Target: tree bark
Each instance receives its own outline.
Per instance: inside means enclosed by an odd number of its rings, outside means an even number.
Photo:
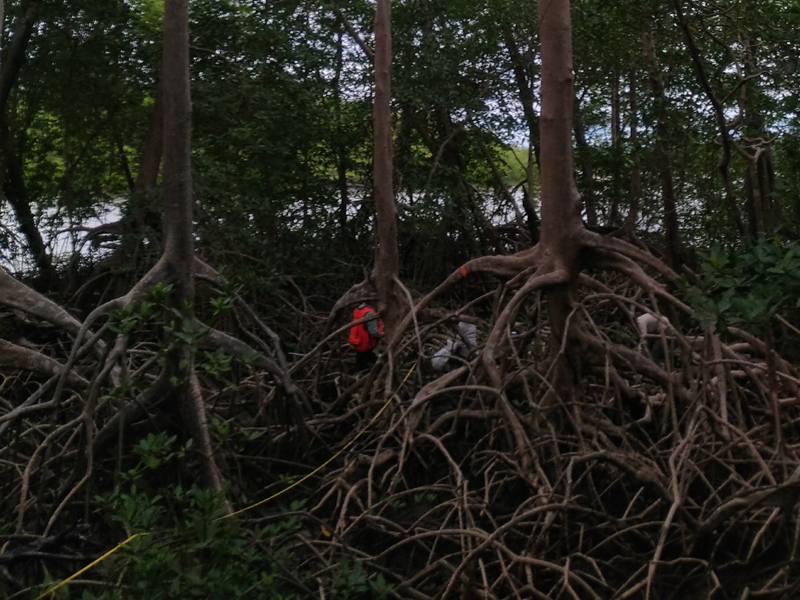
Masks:
[[[533,83],[532,60],[526,60],[522,55],[510,30],[505,30],[504,35],[504,42],[509,53],[520,100],[528,129],[529,147],[532,151],[532,156],[535,160],[536,167],[540,168],[541,143],[539,136],[540,122],[535,110],[535,98],[533,90]],[[540,234],[540,221],[536,213],[533,201],[534,182],[533,175],[533,166],[530,155],[526,171],[527,184],[524,189],[523,205],[528,221],[528,225],[533,243],[538,242]]]
[[[716,96],[711,86],[697,46],[692,35],[692,29],[683,11],[680,0],[672,0],[673,5],[678,23],[683,32],[686,43],[701,85],[713,108],[722,140],[722,155],[718,167],[725,190],[727,199],[735,225],[740,235],[745,236],[746,232],[740,212],[739,205],[731,180],[729,170],[732,153],[732,142],[727,122],[722,104]]]
[[[611,83],[611,120],[612,156],[612,178],[611,201],[611,208],[609,212],[608,224],[616,227],[618,224],[621,199],[621,175],[622,159],[622,137],[620,111],[619,84],[619,79],[616,73],[613,73]]]
[[[4,0],[0,0],[0,32],[3,30],[5,13],[5,4]],[[0,36],[0,57],[2,57],[2,48],[3,50],[2,41],[2,36]]]
[[[347,176],[348,155],[343,139],[344,135],[342,121],[342,102],[340,88],[340,81],[343,68],[343,35],[340,31],[337,37],[335,74],[333,82],[334,94],[334,114],[336,122],[336,131],[337,139],[335,144],[337,161],[337,176],[340,199],[339,216],[339,232],[342,239],[347,240],[349,236],[347,230],[347,212],[349,205],[349,198]]]
[[[157,88],[150,121],[148,136],[142,148],[137,175],[133,188],[133,192],[148,192],[153,190],[156,186],[161,163],[164,143],[164,127],[163,92],[161,82],[158,82]]]
[[[402,296],[398,288],[399,264],[396,217],[396,208],[393,189],[392,156],[391,97],[390,86],[392,53],[390,0],[377,0],[375,20],[375,92],[373,116],[374,134],[374,192],[376,207],[377,252],[373,275],[379,298],[379,307],[390,346],[402,320]]]
[[[680,252],[679,230],[671,165],[666,141],[669,132],[665,119],[666,106],[667,100],[664,91],[664,85],[658,66],[651,32],[646,32],[643,36],[643,50],[645,58],[648,64],[649,76],[654,100],[657,105],[656,140],[655,146],[656,162],[662,190],[662,197],[664,212],[665,243],[666,249],[665,254],[668,265],[676,271],[681,263]]]
[[[538,9],[542,58],[541,106],[540,129],[541,155],[540,161],[542,209],[540,246],[543,259],[538,274],[551,273],[555,283],[547,288],[547,299],[552,333],[551,342],[551,355],[556,367],[552,389],[541,402],[546,411],[555,406],[558,398],[562,401],[569,401],[575,397],[577,373],[580,357],[574,355],[574,334],[578,328],[576,320],[570,318],[580,266],[581,238],[585,231],[581,217],[581,201],[575,184],[572,145],[573,100],[572,35],[569,0],[539,0]]]
[[[758,76],[759,70],[757,62],[758,43],[754,38],[753,33],[746,29],[742,36],[744,49],[744,76],[746,80],[741,87],[739,101],[740,111],[743,117],[746,140],[752,140],[750,148],[743,148],[741,153],[747,161],[746,180],[747,195],[749,211],[754,218],[751,218],[751,233],[754,238],[761,234],[771,234],[776,224],[775,206],[773,202],[774,174],[769,144],[766,140],[770,137],[765,131],[764,118],[758,108],[759,102]],[[752,0],[748,0],[744,2],[745,16],[750,17],[756,10]]]
[[[165,245],[161,260],[167,277],[175,286],[174,304],[184,313],[184,322],[193,320],[193,307],[195,291],[192,209],[193,205],[191,168],[191,106],[189,60],[188,0],[166,0],[164,16],[163,72],[163,178],[164,208],[163,217]],[[222,491],[221,478],[213,456],[201,390],[194,370],[193,348],[184,346],[167,355],[165,366],[181,383],[176,391],[179,399],[180,411],[188,432],[195,441],[203,469],[206,486],[217,492]]]
[[[580,108],[577,99],[575,99],[574,131],[581,167],[581,174],[584,190],[582,195],[583,203],[586,214],[587,224],[591,227],[597,226],[598,222],[595,197],[594,192],[594,177],[593,166],[589,154],[589,147],[586,138],[584,125],[580,113]]]
[[[111,125],[114,139],[114,146],[118,156],[122,173],[125,178],[129,191],[133,191],[135,184],[125,150],[122,138],[112,121]]]
[[[532,60],[527,60],[522,55],[511,31],[507,29],[504,33],[504,42],[510,57],[513,71],[529,134],[529,142],[534,151],[537,167],[539,163],[540,151],[539,128],[539,118],[535,110],[535,98],[533,88]]]
[[[18,16],[15,20],[10,41],[2,56],[2,65],[0,69],[0,113],[5,114],[6,105],[10,94],[17,81],[19,72],[25,59],[25,54],[39,10],[43,4],[43,0],[27,0],[22,3]]]
[[[178,300],[192,302],[194,298],[192,219],[193,206],[190,156],[191,140],[191,103],[189,77],[188,30],[188,0],[166,0],[165,5],[163,74],[164,87],[163,111],[164,132],[163,151],[163,184],[164,202],[163,206],[164,250],[163,258],[168,266],[170,279],[175,283]]]
[[[623,227],[630,238],[635,235],[636,222],[638,218],[639,206],[639,202],[641,191],[641,179],[639,159],[638,132],[638,109],[637,86],[636,69],[632,68],[629,74],[629,88],[630,122],[630,141],[632,161],[630,180],[630,185],[631,205]]]
[[[27,242],[29,251],[34,260],[44,287],[48,288],[57,280],[57,274],[41,234],[37,226],[25,185],[22,161],[20,156],[7,146],[6,151],[4,193],[15,213],[19,227]],[[8,134],[3,126],[4,133]]]
[[[538,4],[542,58],[541,113],[540,121],[542,221],[541,242],[552,255],[559,266],[571,273],[577,271],[577,244],[573,243],[575,237],[583,228],[580,213],[580,197],[573,178],[572,130],[573,98],[572,48],[570,7],[569,0],[541,0]]]
[[[503,195],[508,203],[512,206],[517,216],[518,223],[522,224],[523,219],[514,196],[505,184],[503,180],[502,174],[485,143],[478,137],[478,144],[485,159],[491,170],[497,192]]]
[[[25,237],[31,254],[47,288],[55,279],[55,271],[36,223],[26,190],[20,152],[15,152],[12,145],[12,134],[8,126],[7,105],[11,92],[17,83],[20,70],[25,60],[27,47],[43,0],[27,0],[20,5],[19,13],[14,22],[10,41],[2,56],[2,64],[0,68],[0,134],[3,138],[0,142],[4,156],[0,178],[0,185],[15,212],[21,231]]]

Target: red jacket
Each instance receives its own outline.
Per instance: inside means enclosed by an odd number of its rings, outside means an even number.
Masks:
[[[371,336],[367,329],[365,322],[350,328],[349,343],[353,346],[356,351],[363,352],[369,351],[376,346],[380,338]],[[353,313],[353,322],[366,316],[370,313],[376,313],[374,309],[367,305],[367,306],[356,308]],[[378,332],[383,334],[384,328],[380,319],[377,319]]]

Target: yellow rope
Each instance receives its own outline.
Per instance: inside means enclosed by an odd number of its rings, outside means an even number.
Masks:
[[[219,518],[218,520],[232,517],[243,513],[278,497],[292,489],[316,474],[332,462],[356,442],[377,420],[397,395],[395,391],[364,428],[357,433],[355,437],[346,444],[336,453],[315,469],[300,479],[275,494],[256,503],[232,513]],[[46,596],[56,591],[60,588],[81,575],[113,554],[136,538],[145,535],[151,535],[148,533],[138,533],[131,536],[86,566],[40,595],[34,600],[41,600]],[[416,367],[416,362],[410,369],[398,387],[398,391],[410,376]]]
[[[149,535],[149,533],[138,533],[131,536],[95,560],[64,580],[54,586],[36,598],[35,600],[40,600],[49,594],[53,593],[60,588],[65,585],[107,558],[136,538],[145,535]]]
[[[332,456],[318,467],[295,482],[269,497],[258,502],[227,515],[219,518],[224,519],[238,515],[272,500],[278,497],[307,480],[323,469],[337,458],[358,440],[361,435],[367,431],[382,414],[396,396],[396,392],[390,396],[390,397],[364,428],[357,433],[355,437],[346,444]],[[416,367],[416,362],[410,369],[398,387],[398,391],[410,376]]]

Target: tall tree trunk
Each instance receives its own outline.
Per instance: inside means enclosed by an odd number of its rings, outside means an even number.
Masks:
[[[164,132],[163,155],[164,229],[165,245],[162,257],[168,279],[175,284],[175,301],[178,308],[187,311],[186,320],[192,320],[195,292],[192,208],[193,204],[190,153],[191,147],[191,106],[189,60],[188,0],[166,0],[164,16],[163,71],[163,128]],[[177,391],[180,403],[180,410],[188,431],[195,441],[203,466],[206,485],[217,492],[222,490],[220,475],[214,460],[201,389],[194,370],[192,347],[185,347],[167,356],[167,366],[182,383]]]
[[[618,148],[621,143],[622,133],[620,113],[619,84],[619,78],[617,74],[613,72],[610,85],[611,101],[611,124],[612,148]]]
[[[402,320],[402,297],[399,287],[399,263],[396,216],[396,208],[393,189],[392,156],[391,92],[390,87],[392,51],[391,38],[391,0],[377,0],[375,19],[375,92],[373,116],[374,136],[374,191],[376,207],[377,252],[373,275],[379,298],[379,307],[389,341],[390,346]]]
[[[170,269],[169,278],[175,282],[178,301],[194,302],[192,218],[193,209],[190,155],[191,141],[191,103],[189,77],[188,32],[188,0],[167,0],[165,4],[163,74],[163,130],[164,134],[163,151],[163,179],[164,207],[163,213],[164,235],[164,258]]]
[[[774,182],[774,175],[769,144],[766,140],[770,137],[765,131],[764,118],[758,108],[760,92],[758,85],[759,68],[757,62],[758,43],[751,31],[746,30],[742,36],[744,49],[744,81],[741,87],[739,99],[740,112],[743,116],[744,128],[746,139],[755,141],[749,149],[742,148],[740,153],[744,155],[747,161],[746,182],[748,205],[751,216],[751,232],[754,238],[761,234],[771,234],[777,221],[775,217],[775,207],[772,201]],[[756,11],[753,0],[746,0],[744,4],[745,16],[751,16]]]
[[[597,226],[598,222],[595,196],[594,193],[594,177],[593,166],[589,154],[589,147],[586,138],[584,125],[581,117],[579,103],[576,97],[574,100],[575,104],[574,123],[574,130],[581,169],[581,176],[584,190],[582,195],[584,210],[585,208],[587,224],[591,227]]]
[[[0,32],[2,32],[4,27],[5,8],[5,4],[4,0],[0,0]],[[2,43],[2,35],[0,35],[0,60],[2,60],[2,52],[3,48]]]
[[[25,185],[22,160],[20,156],[11,149],[7,147],[5,164],[6,174],[3,190],[7,199],[14,210],[20,230],[24,236],[30,253],[33,258],[40,275],[42,285],[46,289],[56,282],[57,274],[41,234],[37,226]]]
[[[125,178],[129,191],[133,191],[135,184],[128,159],[125,150],[123,140],[118,131],[115,124],[112,122],[111,126],[113,131],[114,144],[114,148],[118,156],[122,173]]]
[[[133,192],[148,192],[153,190],[156,186],[162,158],[164,139],[163,91],[161,81],[157,85],[156,94],[152,110],[148,134],[147,138],[141,152],[136,180],[133,188]]]
[[[540,151],[539,128],[539,118],[535,110],[535,97],[533,89],[533,74],[532,70],[533,60],[528,60],[522,55],[510,29],[508,27],[504,32],[504,43],[509,53],[520,100],[528,129],[530,147],[534,149],[537,167],[539,163]]]
[[[14,210],[22,233],[25,237],[29,249],[46,287],[55,280],[55,271],[36,223],[25,186],[24,175],[22,167],[22,148],[15,150],[11,139],[13,134],[10,130],[7,107],[10,95],[18,80],[19,73],[25,60],[27,47],[43,0],[24,0],[20,6],[18,14],[13,24],[9,43],[2,53],[2,64],[0,68],[0,145],[4,156],[0,164],[0,187]]]
[[[342,239],[346,241],[349,237],[347,230],[347,212],[349,204],[349,197],[347,179],[347,163],[348,159],[347,150],[343,141],[344,135],[342,121],[342,105],[340,83],[343,66],[343,34],[340,30],[337,37],[335,75],[333,80],[334,100],[334,114],[336,122],[336,132],[337,176],[340,199],[339,216],[339,233]]]
[[[772,201],[774,182],[774,173],[769,149],[762,149],[746,157],[745,186],[751,237],[756,238],[760,234],[771,234],[777,222],[775,213],[775,207]]]
[[[513,195],[503,180],[502,174],[485,143],[478,137],[478,144],[485,159],[490,168],[494,180],[497,193],[502,195],[513,209],[519,225],[523,225],[524,220],[521,212]]]
[[[531,237],[531,243],[535,245],[540,241],[540,220],[532,199],[532,189],[531,185],[533,168],[533,163],[532,152],[529,151],[528,163],[526,169],[528,176],[528,184],[523,191],[522,200],[523,209],[526,216],[529,233]]]
[[[667,100],[664,91],[663,79],[659,70],[652,35],[649,31],[643,35],[643,50],[645,58],[648,64],[649,76],[654,100],[657,106],[656,137],[655,150],[657,167],[661,184],[664,215],[665,240],[667,264],[676,271],[680,264],[680,250],[679,231],[672,173],[668,149],[666,141],[669,133],[665,118]]]
[[[558,263],[573,271],[578,266],[574,238],[583,227],[580,215],[580,197],[573,178],[572,128],[573,106],[573,82],[571,24],[569,0],[542,0],[538,3],[542,54],[541,113],[540,121],[542,220],[541,243],[552,251]]]
[[[0,110],[4,115],[7,102],[12,89],[16,84],[19,72],[25,59],[25,53],[39,11],[44,0],[24,0],[20,7],[19,13],[14,22],[9,43],[2,56],[2,66],[0,66]]]
[[[612,159],[612,174],[611,207],[609,211],[608,225],[617,226],[619,221],[619,214],[621,199],[621,180],[622,176],[621,172],[622,162],[622,137],[620,111],[619,84],[619,79],[616,73],[614,73],[611,82],[611,121]]]
[[[638,135],[638,113],[637,80],[635,68],[631,68],[629,75],[629,103],[631,116],[630,119],[630,142],[632,161],[630,177],[630,190],[631,202],[628,214],[625,221],[624,227],[627,234],[630,238],[635,235],[636,222],[638,218],[640,194],[641,194],[641,180],[639,156]]]
[[[540,234],[540,222],[533,203],[534,183],[533,171],[535,158],[535,167],[540,168],[540,159],[539,118],[535,110],[535,98],[533,88],[532,60],[526,60],[522,55],[510,29],[505,29],[504,34],[504,43],[509,53],[520,100],[528,129],[529,157],[526,169],[526,176],[527,184],[524,188],[523,205],[528,221],[528,226],[533,243],[538,242]]]
[[[730,134],[730,128],[727,122],[724,108],[712,89],[698,48],[694,40],[692,32],[694,28],[690,25],[681,5],[681,0],[672,0],[673,5],[678,23],[683,32],[686,43],[701,85],[713,107],[719,130],[722,143],[722,155],[718,168],[722,179],[727,201],[736,227],[741,236],[746,236],[746,230],[741,215],[738,200],[734,191],[729,171],[733,145]]]
[[[577,241],[583,227],[579,194],[573,178],[572,128],[573,106],[572,36],[569,0],[539,0],[538,7],[542,56],[541,111],[540,116],[542,223],[540,244],[544,247],[547,269],[566,272],[570,283],[549,290],[548,298],[554,343],[559,346],[566,331],[568,315],[571,309],[575,281],[579,272],[578,256],[580,245]]]
[[[467,179],[460,145],[463,126],[454,126],[450,111],[443,106],[438,106],[434,109],[436,130],[438,135],[435,146],[429,148],[434,157],[434,170],[437,164],[441,164],[444,175],[450,186],[450,190],[460,217],[464,219],[463,223],[471,223],[475,230],[485,234],[485,238],[471,235],[466,238],[471,245],[467,248],[470,254],[481,253],[484,240],[489,240],[495,247],[496,252],[502,254],[504,250],[503,245],[495,229],[486,217],[482,206],[476,197]]]

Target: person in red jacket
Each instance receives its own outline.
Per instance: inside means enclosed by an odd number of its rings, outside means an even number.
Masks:
[[[349,337],[349,342],[356,352],[355,371],[362,371],[372,366],[377,359],[374,349],[384,334],[384,328],[381,319],[377,318],[351,327]],[[353,312],[353,322],[378,313],[363,301]]]

